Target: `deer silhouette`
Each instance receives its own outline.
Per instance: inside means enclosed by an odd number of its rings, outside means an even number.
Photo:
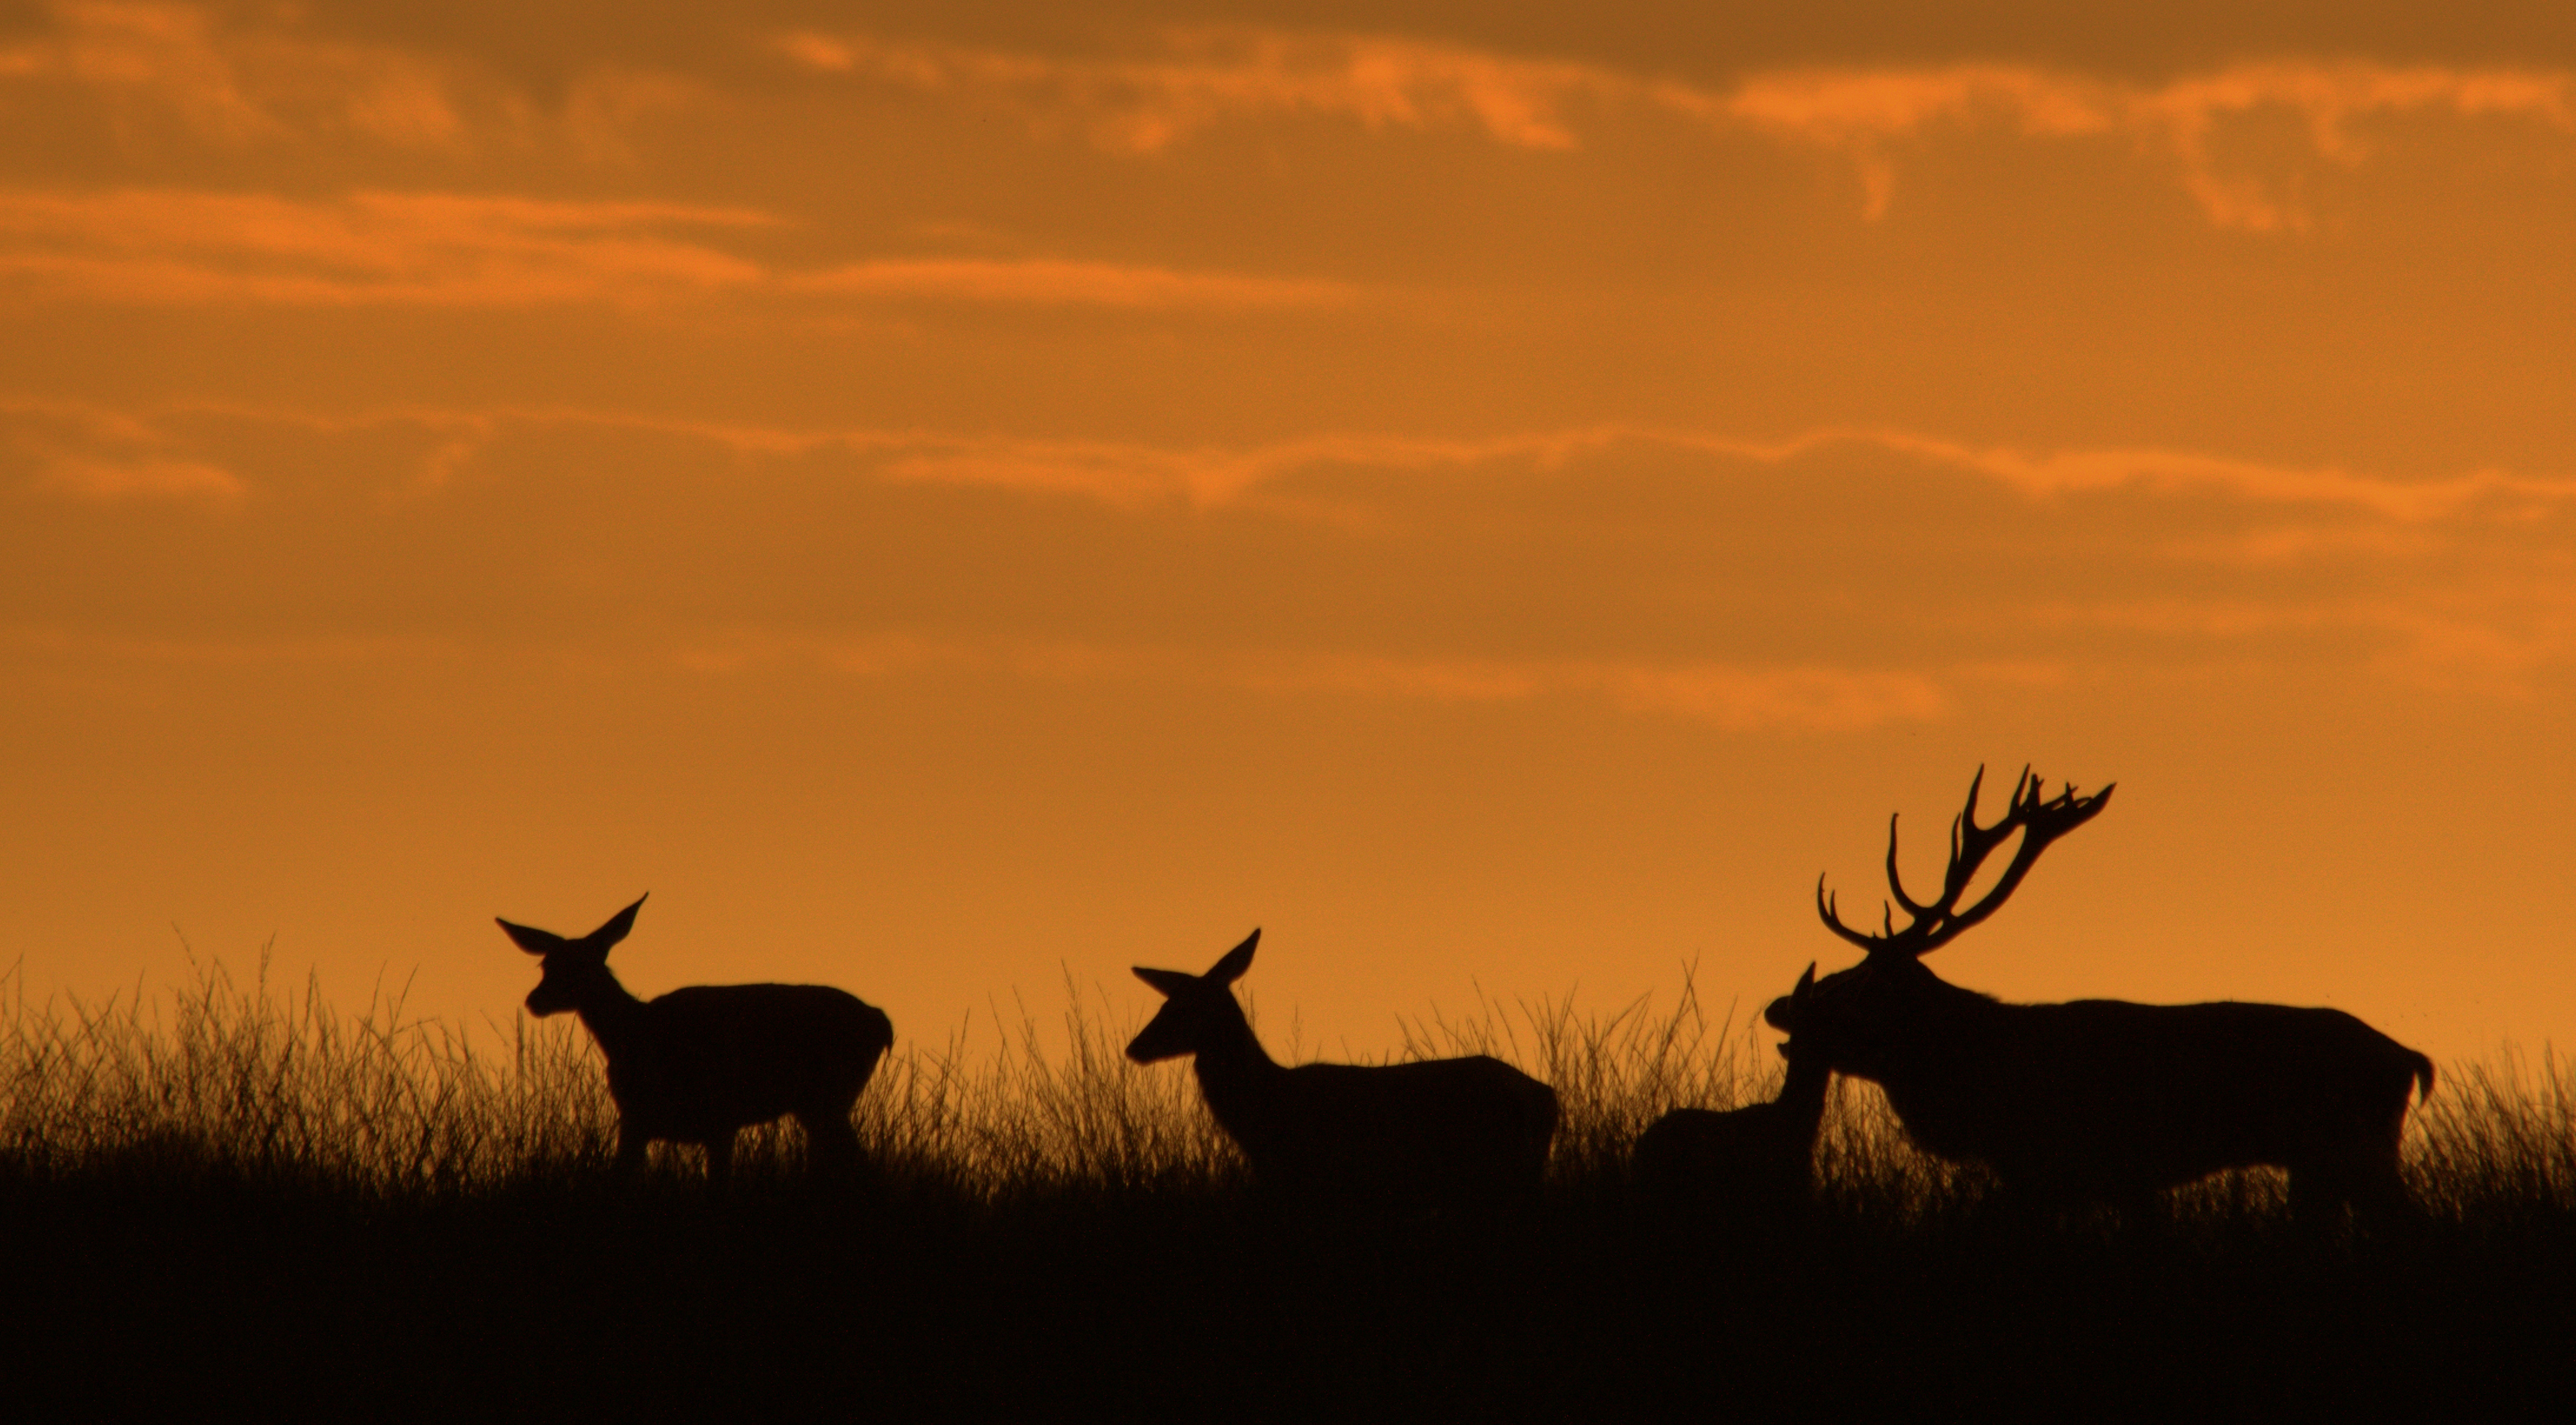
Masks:
[[[1825,927],[1866,951],[1862,963],[1819,980],[1803,1003],[1775,1001],[1835,1071],[1875,1081],[1913,1140],[1939,1157],[1987,1164],[2007,1191],[2027,1199],[2141,1205],[2157,1192],[2230,1168],[2268,1166],[2288,1170],[2295,1214],[2348,1205],[2382,1217],[2407,1210],[2398,1157],[2411,1090],[2433,1091],[2431,1061],[2340,1010],[2233,1002],[2154,1006],[2110,1000],[2013,1005],[1943,982],[1919,958],[1989,917],[2017,888],[2046,846],[2099,814],[2114,788],[2079,797],[2070,783],[2053,799],[2025,767],[2002,821],[1986,827],[1976,821],[1981,769],[1953,826],[1942,892],[1927,904],[1910,898],[1899,876],[1893,818],[1886,864],[1890,889],[1910,922],[1896,928],[1891,907],[1874,935],[1846,927],[1820,877],[1816,907]],[[2020,845],[1987,895],[1962,910],[1960,900],[1986,858],[2018,832]]]
[[[1292,1197],[1426,1205],[1496,1203],[1537,1197],[1559,1112],[1552,1088],[1486,1055],[1375,1066],[1326,1063],[1281,1066],[1262,1049],[1230,987],[1249,968],[1260,933],[1257,929],[1204,974],[1138,967],[1133,972],[1167,1001],[1127,1048],[1128,1058],[1142,1065],[1189,1054],[1210,1113],[1241,1149],[1260,1188]]]
[[[1783,1084],[1775,1099],[1723,1111],[1679,1107],[1662,1116],[1639,1137],[1632,1150],[1632,1174],[1648,1201],[1668,1211],[1712,1212],[1723,1218],[1774,1219],[1791,1213],[1806,1202],[1812,1191],[1814,1147],[1825,1108],[1832,1070],[1815,1039],[1800,1036],[1796,1021],[1811,998],[1816,977],[1812,963],[1791,994],[1775,1001],[1765,1010],[1766,1022],[1791,1034],[1777,1049],[1787,1063]]]
[[[792,1114],[806,1132],[809,1166],[817,1171],[855,1166],[861,1148],[849,1114],[893,1037],[886,1014],[835,987],[756,984],[684,987],[644,1002],[625,990],[605,963],[609,950],[628,935],[644,899],[639,900],[578,940],[499,919],[499,926],[522,950],[541,957],[541,980],[525,1001],[528,1011],[542,1017],[573,1010],[593,1036],[607,1062],[607,1086],[620,1114],[616,1170],[627,1177],[641,1165],[650,1140],[701,1144],[710,1182],[721,1185],[728,1176],[737,1130]]]

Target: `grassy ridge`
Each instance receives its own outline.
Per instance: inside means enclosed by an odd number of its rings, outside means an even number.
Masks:
[[[498,1051],[453,1025],[406,1018],[399,996],[380,995],[356,1014],[336,1013],[313,988],[278,990],[262,970],[246,984],[213,963],[186,990],[154,999],[30,1007],[12,983],[0,982],[0,1148],[13,1172],[52,1175],[195,1167],[397,1201],[426,1200],[562,1179],[607,1164],[616,1124],[596,1053],[574,1018],[512,1020]],[[981,1201],[1058,1192],[1209,1191],[1239,1178],[1239,1161],[1202,1109],[1186,1066],[1139,1069],[1122,1055],[1127,1035],[1067,985],[1067,1010],[1053,1035],[1025,1015],[989,1053],[901,1038],[860,1102],[859,1132],[886,1173]],[[1757,1046],[1712,1028],[1686,985],[1677,1009],[1658,1019],[1638,1011],[1587,1021],[1561,1006],[1488,1007],[1474,1020],[1406,1025],[1406,1058],[1491,1051],[1556,1083],[1565,1106],[1557,1175],[1572,1181],[1613,1169],[1638,1130],[1674,1103],[1726,1105],[1777,1085]],[[746,1132],[739,1156],[747,1173],[778,1175],[795,1149],[789,1129]]]
[[[719,1202],[678,1171],[619,1192],[602,1180],[615,1126],[594,1053],[570,1020],[515,1024],[498,1047],[378,999],[356,1014],[210,966],[186,992],[101,1006],[0,1004],[0,1280],[10,1285],[9,1379],[139,1407],[238,1396],[289,1413],[438,1414],[505,1403],[666,1413],[675,1406],[885,1399],[908,1415],[1007,1416],[1101,1405],[1138,1418],[1619,1418],[1689,1399],[1792,1417],[2017,1399],[2090,1414],[2271,1416],[2562,1400],[2576,1320],[2576,1081],[2555,1061],[2455,1066],[2409,1125],[2408,1176],[2427,1221],[2368,1239],[2293,1228],[2272,1175],[2235,1174],[2178,1194],[2156,1220],[2029,1223],[1987,1210],[1977,1177],[1913,1153],[1869,1090],[1839,1085],[1819,1158],[1822,1204],[1796,1224],[1659,1220],[1628,1195],[1622,1160],[1637,1129],[1677,1102],[1721,1107],[1772,1090],[1767,1038],[1727,1034],[1686,991],[1672,1011],[1586,1018],[1561,1005],[1485,1006],[1470,1020],[1410,1025],[1411,1053],[1496,1052],[1558,1086],[1566,1115],[1544,1210],[1505,1225],[1283,1215],[1251,1194],[1183,1068],[1130,1066],[1109,1018],[1071,994],[1060,1031],[1023,1023],[995,1050],[901,1041],[859,1107],[875,1170],[857,1188],[803,1183],[792,1132],[747,1133],[737,1190]]]

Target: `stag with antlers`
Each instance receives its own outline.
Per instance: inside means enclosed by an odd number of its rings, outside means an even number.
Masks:
[[[1987,1165],[2010,1193],[2041,1201],[2139,1204],[2157,1192],[2235,1167],[2269,1166],[2287,1170],[2294,1213],[2344,1204],[2382,1216],[2405,1209],[2398,1150],[2411,1091],[2432,1092],[2431,1061],[2340,1010],[2232,1002],[2155,1006],[2110,1000],[2010,1005],[1942,981],[1920,959],[1994,914],[2050,844],[2100,813],[2113,788],[2080,797],[2070,783],[2053,798],[2025,768],[2002,820],[1989,827],[1976,820],[1982,768],[1953,827],[1942,891],[1927,903],[1910,897],[1899,875],[1893,818],[1886,867],[1894,902],[1874,934],[1846,926],[1820,877],[1816,907],[1826,927],[1865,951],[1863,963],[1821,979],[1802,1003],[1775,1002],[1797,1040],[1811,1044],[1837,1071],[1877,1082],[1912,1139],[1936,1156]],[[1963,908],[1962,899],[1985,861],[2018,834],[2020,845],[1988,893]]]

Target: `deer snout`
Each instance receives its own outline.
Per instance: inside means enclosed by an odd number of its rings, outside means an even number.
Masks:
[[[1154,1063],[1190,1051],[1188,1046],[1175,1042],[1175,1037],[1168,1032],[1157,1034],[1157,1024],[1149,1024],[1147,1028],[1136,1036],[1126,1048],[1125,1055],[1131,1062],[1141,1065]]]

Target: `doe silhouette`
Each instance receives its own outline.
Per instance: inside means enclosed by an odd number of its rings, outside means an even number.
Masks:
[[[1783,1084],[1775,1099],[1723,1111],[1679,1107],[1662,1116],[1639,1137],[1632,1150],[1632,1173],[1647,1200],[1663,1210],[1752,1220],[1773,1219],[1794,1213],[1812,1194],[1814,1148],[1826,1105],[1832,1070],[1817,1038],[1800,1034],[1797,1017],[1812,999],[1815,976],[1812,963],[1790,995],[1774,1001],[1765,1011],[1766,1022],[1791,1034],[1777,1049],[1787,1063]]]
[[[606,1057],[608,1090],[619,1112],[618,1173],[632,1175],[653,1139],[693,1143],[704,1147],[709,1180],[721,1185],[728,1175],[737,1130],[793,1114],[806,1132],[809,1168],[846,1170],[857,1162],[861,1148],[849,1114],[893,1037],[886,1014],[836,987],[756,984],[683,987],[645,1002],[624,989],[605,963],[608,951],[630,933],[643,897],[578,940],[498,919],[499,927],[522,949],[541,958],[541,980],[525,1002],[537,1017],[575,1011]]]
[[[2009,1192],[2030,1199],[2141,1205],[2157,1192],[2227,1169],[2266,1165],[2287,1170],[2294,1213],[2348,1205],[2383,1217],[2408,1209],[2399,1168],[2402,1130],[2412,1091],[2432,1092],[2432,1062],[2341,1010],[2233,1002],[2154,1006],[2111,1000],[2012,1005],[1941,981],[1919,959],[1987,918],[2015,891],[2046,846],[2099,814],[2114,788],[2079,797],[2070,784],[2052,799],[2025,767],[2003,819],[1989,827],[1976,822],[1981,769],[1953,826],[1943,890],[1928,903],[1911,899],[1899,877],[1894,819],[1886,862],[1891,892],[1910,920],[1898,929],[1889,908],[1877,934],[1846,927],[1819,878],[1816,909],[1827,928],[1866,951],[1863,962],[1818,981],[1802,1006],[1786,999],[1799,1041],[1811,1039],[1835,1071],[1876,1081],[1911,1137],[1934,1155],[1988,1165]],[[1984,860],[2018,832],[2019,847],[1988,893],[1964,909],[1960,901]]]
[[[1297,1198],[1435,1206],[1504,1203],[1538,1196],[1558,1115],[1555,1090],[1499,1060],[1484,1055],[1377,1066],[1324,1063],[1281,1066],[1261,1047],[1230,987],[1250,966],[1260,933],[1257,929],[1204,974],[1138,967],[1133,972],[1167,1000],[1125,1051],[1140,1065],[1189,1054],[1210,1113],[1241,1149],[1262,1189]]]

